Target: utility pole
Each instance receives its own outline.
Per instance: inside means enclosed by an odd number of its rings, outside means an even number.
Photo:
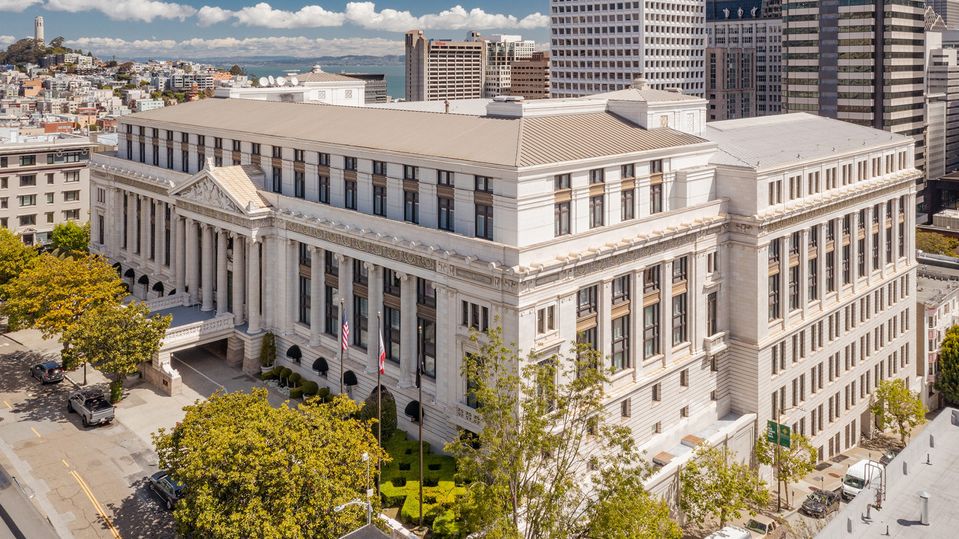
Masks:
[[[343,394],[344,376],[344,353],[345,349],[344,342],[344,335],[343,333],[345,317],[344,304],[344,298],[341,297],[339,301],[340,329],[339,333],[340,337],[339,350],[340,348],[340,359],[339,394]]]
[[[417,329],[416,385],[418,389],[418,400],[417,413],[419,448],[419,527],[423,528],[423,473],[424,459],[423,436],[423,422],[424,416],[423,412],[421,358],[422,353],[420,349],[422,345],[423,333],[422,322],[418,320]]]

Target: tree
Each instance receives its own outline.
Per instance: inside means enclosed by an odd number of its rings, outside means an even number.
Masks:
[[[5,228],[0,228],[0,300],[4,299],[3,287],[12,280],[20,275],[21,273],[37,255],[37,251],[35,248],[25,245],[19,237],[9,230]]]
[[[760,464],[777,467],[777,480],[782,483],[783,489],[786,494],[785,500],[787,508],[790,502],[789,497],[788,485],[798,481],[813,471],[817,463],[818,451],[804,435],[794,432],[790,435],[790,448],[778,447],[778,467],[776,461],[777,445],[767,441],[766,436],[760,436],[757,441],[755,449],[756,458]]]
[[[465,356],[463,372],[468,382],[469,400],[476,404],[477,423],[484,426],[478,434],[447,444],[446,450],[456,458],[458,477],[470,485],[465,496],[458,496],[455,509],[466,532],[482,532],[486,538],[531,538],[604,537],[616,535],[616,529],[634,530],[639,537],[658,536],[661,530],[674,531],[663,519],[669,515],[653,501],[646,510],[614,515],[614,504],[632,495],[631,504],[646,505],[642,483],[649,471],[628,428],[606,422],[604,386],[608,379],[601,369],[599,353],[579,346],[566,355],[521,358],[515,349],[502,343],[502,329],[494,329],[482,335],[474,333],[471,338],[478,353]]]
[[[606,477],[597,493],[598,500],[588,511],[589,532],[586,536],[595,539],[619,539],[625,537],[637,539],[679,539],[682,535],[682,530],[676,522],[671,519],[669,506],[664,499],[654,499],[652,495],[645,490],[639,477],[633,473],[616,477]],[[611,471],[607,473],[619,475],[619,471]]]
[[[241,75],[245,74],[244,70],[241,67],[236,64],[235,64],[229,69],[229,73],[234,76]]]
[[[32,327],[41,331],[46,339],[58,336],[78,321],[83,313],[104,304],[117,303],[126,295],[125,287],[114,269],[102,257],[89,255],[74,257],[58,257],[45,252],[34,259],[17,278],[2,286],[3,294],[7,299],[0,308],[0,314],[7,316],[10,329],[14,330]]]
[[[916,230],[916,248],[927,253],[952,256],[956,256],[955,250],[959,245],[959,240],[939,233]]]
[[[63,353],[72,357],[71,364],[78,364],[80,360],[88,362],[104,372],[114,376],[111,386],[111,401],[116,402],[122,397],[123,377],[136,373],[142,363],[151,361],[160,348],[162,340],[171,321],[171,316],[149,316],[150,310],[142,303],[132,303],[126,306],[108,302],[86,311],[77,322],[64,332],[62,340],[69,345]]]
[[[357,498],[365,499],[365,490],[373,479],[368,475],[386,455],[371,434],[369,423],[357,419],[358,406],[345,396],[338,396],[330,403],[322,404],[314,398],[294,408],[288,406],[272,407],[268,401],[266,390],[257,389],[250,393],[216,393],[208,401],[187,406],[185,418],[171,430],[161,429],[153,438],[161,468],[169,469],[172,477],[186,486],[185,496],[176,506],[174,518],[181,535],[217,539],[339,537],[365,523],[365,508],[351,507],[336,513],[332,508]]]
[[[881,431],[889,428],[900,436],[900,440],[905,446],[906,438],[915,427],[925,422],[925,415],[927,411],[919,395],[910,391],[903,379],[888,379],[880,382],[875,394],[875,398],[870,408],[875,418],[877,429]]]
[[[941,344],[938,359],[938,371],[935,383],[936,390],[942,393],[943,397],[950,403],[959,403],[959,326],[954,326],[948,329]]]
[[[702,445],[698,448],[694,456],[680,472],[680,507],[689,521],[701,526],[711,517],[718,519],[721,527],[733,519],[738,519],[745,510],[753,512],[768,503],[769,497],[765,482],[760,478],[757,472],[746,464],[732,461],[727,447]]]
[[[90,240],[90,226],[89,222],[81,225],[73,221],[67,221],[67,222],[56,225],[50,234],[52,245],[62,253],[72,255],[88,252]]]

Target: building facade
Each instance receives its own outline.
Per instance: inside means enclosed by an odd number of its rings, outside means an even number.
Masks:
[[[387,83],[385,74],[366,73],[341,73],[341,75],[360,80],[365,82],[365,104],[380,104],[389,102]]]
[[[406,33],[406,54],[405,58],[406,72],[406,101],[425,101],[482,98],[485,94],[485,83],[487,63],[487,48],[485,40],[450,41],[446,40],[427,40],[422,30],[414,30]]]
[[[551,56],[551,84],[553,97],[569,97],[589,95],[629,88],[635,79],[645,78],[654,89],[677,88],[690,95],[703,96],[705,92],[704,70],[705,34],[705,3],[700,0],[676,0],[668,2],[609,2],[594,0],[550,0]]]
[[[550,61],[548,52],[535,52],[528,60],[514,61],[511,66],[511,85],[507,94],[514,96],[520,96],[526,99],[546,99],[550,97]]]
[[[49,234],[57,224],[72,221],[86,222],[88,218],[90,200],[89,187],[89,163],[92,144],[86,138],[56,135],[52,136],[0,138],[0,226],[17,233],[27,245],[47,243]]]
[[[384,383],[403,411],[416,399],[415,367],[422,365],[426,439],[436,446],[479,427],[470,378],[462,369],[462,357],[477,350],[470,331],[502,326],[505,340],[545,362],[578,341],[597,347],[611,373],[606,409],[611,419],[627,426],[664,473],[691,453],[684,440],[729,441],[747,455],[755,441],[755,420],[787,411],[790,421],[811,426],[817,445],[858,420],[867,401],[855,385],[866,370],[887,376],[878,348],[897,357],[888,377],[913,360],[899,309],[914,292],[913,221],[901,210],[912,202],[916,176],[909,138],[808,115],[706,124],[706,100],[639,87],[584,99],[528,101],[494,100],[481,115],[224,100],[208,100],[121,118],[118,157],[97,156],[94,166],[93,249],[117,263],[138,297],[172,296],[173,302],[234,317],[229,347],[247,370],[258,370],[259,341],[266,330],[277,334],[280,363],[338,392],[341,379],[355,398],[367,397],[376,385],[377,335],[382,333],[388,358]],[[839,418],[815,409],[769,408],[769,395],[796,386],[806,380],[794,396],[813,407],[827,391],[856,395]],[[798,342],[795,359],[769,373],[770,356]],[[833,370],[832,355],[864,343],[844,369]],[[339,364],[341,317],[351,322],[350,347]],[[812,391],[829,356],[830,384]],[[787,199],[783,186],[798,175],[803,182]],[[849,235],[869,225],[865,243],[849,242]],[[834,136],[836,150],[820,145],[824,131]],[[283,354],[295,345],[302,353],[302,363]],[[801,267],[795,280],[792,262],[795,250]],[[161,354],[154,367],[172,372]]]
[[[708,2],[706,14],[706,96],[710,103],[709,114],[710,120],[722,120],[782,113],[781,96],[781,17],[763,18],[762,2],[741,1],[737,2]]]
[[[471,33],[470,41],[485,41],[487,53],[487,61],[484,84],[484,97],[489,98],[508,94],[512,84],[513,65],[517,62],[523,62],[532,59],[535,47],[535,42],[531,40],[523,40],[521,36],[515,35],[497,35],[485,37],[477,33]]]
[[[934,387],[936,376],[939,371],[939,360],[938,355],[946,332],[959,323],[959,266],[953,262],[938,260],[927,255],[921,255],[917,284],[917,314],[916,337],[918,357],[916,375],[923,383],[921,395],[928,410],[940,409],[944,404],[942,396]]]

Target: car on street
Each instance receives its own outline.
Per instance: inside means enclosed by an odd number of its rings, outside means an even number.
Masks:
[[[54,361],[48,361],[36,364],[31,367],[31,375],[43,384],[52,383],[58,383],[62,381],[64,377],[62,366],[58,363]]]
[[[764,515],[756,515],[746,522],[745,527],[750,533],[752,538],[767,538],[769,539],[782,537],[782,531],[779,526],[778,522]]]
[[[709,535],[704,539],[751,539],[750,532],[744,528],[736,526],[727,525],[723,528]]]
[[[805,515],[815,518],[824,518],[833,512],[839,510],[841,496],[836,492],[821,490],[816,490],[808,495],[801,505],[800,510]]]
[[[150,488],[159,496],[167,509],[172,510],[183,494],[184,486],[171,477],[168,471],[158,471],[150,476],[148,480]]]
[[[86,427],[110,423],[115,417],[115,408],[109,401],[102,390],[95,388],[85,388],[74,392],[70,395],[67,403],[68,411],[80,415],[82,423]]]

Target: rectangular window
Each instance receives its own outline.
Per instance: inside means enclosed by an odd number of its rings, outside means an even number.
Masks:
[[[350,171],[357,171],[357,160],[355,157],[345,156],[344,159],[344,169]]]
[[[421,278],[417,278],[417,304],[436,309],[436,291],[431,281]]]
[[[590,228],[602,227],[604,224],[604,203],[605,195],[598,195],[590,197]]]
[[[630,316],[626,315],[612,321],[612,348],[610,357],[612,372],[617,372],[631,367],[630,360]]]
[[[19,157],[20,167],[27,166],[32,166],[36,165],[36,155],[22,155]]]
[[[689,387],[689,369],[683,369],[680,373],[680,387]]]
[[[272,157],[275,159],[282,159],[283,155],[282,154],[282,148],[278,146],[273,146],[272,149]]]
[[[400,364],[401,334],[401,317],[400,310],[389,307],[384,307],[382,324],[383,322],[383,326],[387,360],[396,364]]]
[[[622,179],[630,179],[635,178],[635,164],[626,164],[621,166],[621,175]]]
[[[570,206],[571,203],[567,201],[555,204],[554,207],[554,236],[557,237],[570,234],[571,223]]]
[[[688,258],[684,256],[674,260],[672,266],[672,280],[673,284],[684,282],[688,279]]]
[[[571,174],[560,174],[554,176],[554,188],[556,191],[570,189],[571,187]]]
[[[63,191],[63,198],[65,202],[72,202],[80,200],[80,191],[75,190],[73,191]]]
[[[205,135],[198,135],[197,138],[197,145],[200,146],[205,146]],[[142,131],[141,134],[142,136]]]
[[[790,311],[794,311],[800,309],[800,267],[797,265],[789,267],[789,280],[788,284],[789,288],[789,307]]]
[[[357,206],[357,185],[356,181],[350,180],[345,180],[345,190],[344,205],[346,209],[356,210]]]
[[[432,379],[436,379],[436,322],[433,320],[419,317],[417,320],[419,329],[419,343],[418,350],[421,369],[421,373],[425,376]]]
[[[687,294],[683,293],[673,297],[672,310],[672,342],[674,346],[678,345],[687,341],[687,318],[686,314],[687,306]]]
[[[282,194],[282,168],[278,167],[272,167],[272,192]]]
[[[768,292],[769,296],[768,303],[768,317],[769,321],[780,319],[780,281],[779,274],[769,275],[768,282]]]
[[[808,301],[815,301],[819,297],[818,278],[818,266],[819,268],[818,259],[815,258],[808,261]]]
[[[626,189],[621,192],[621,220],[626,221],[634,219],[635,215],[635,210],[634,189]]]
[[[615,277],[612,282],[612,301],[614,305],[628,302],[630,298],[630,285],[632,276],[629,274]]]
[[[299,286],[298,317],[298,322],[310,326],[311,292],[311,279],[301,275],[298,280]]]
[[[718,331],[717,322],[718,324],[718,299],[716,291],[707,295],[707,336],[715,335]]]
[[[26,206],[36,206],[36,195],[34,194],[32,195],[23,195],[19,196],[19,206],[23,207]]]
[[[605,169],[594,169],[589,171],[589,183],[594,184],[605,183]]]
[[[387,193],[387,187],[379,185],[373,185],[373,214],[379,216],[386,216],[387,199],[386,201]]]
[[[652,386],[652,401],[657,402],[661,401],[661,383],[657,383]]]
[[[437,173],[437,184],[442,185],[452,186],[454,183],[454,173],[450,171],[438,170]]]
[[[305,198],[305,173],[300,171],[294,171],[294,196],[301,199]]]
[[[261,147],[260,143],[252,143],[251,146],[251,154],[254,155],[261,155]]]
[[[537,333],[540,335],[544,335],[555,331],[555,305],[551,305],[537,310]]]
[[[598,298],[598,285],[594,285],[589,287],[581,288],[577,293],[577,316],[580,318],[592,315],[597,312]]]
[[[488,177],[484,176],[475,176],[474,181],[475,189],[476,191],[493,193],[492,179]]]
[[[232,151],[236,152],[240,152],[241,150],[241,141],[237,140],[232,140],[231,145],[232,143]],[[168,135],[171,135],[171,136],[168,136],[168,140],[172,140],[172,133],[172,132],[168,132]]]
[[[419,177],[419,171],[418,167],[409,165],[404,165],[404,175],[403,177],[405,180],[418,181]]]
[[[37,185],[36,175],[24,175],[19,177],[19,181],[20,187],[32,187]]]
[[[369,317],[368,298],[354,294],[354,327],[352,328],[353,344],[359,348],[366,349],[369,341]]]
[[[654,184],[650,186],[650,214],[656,214],[663,211],[663,195],[662,184]]]
[[[408,190],[404,192],[404,217],[405,221],[416,224],[418,224],[418,212],[419,208],[418,197],[418,192]]]
[[[400,297],[401,295],[401,279],[395,270],[385,269],[383,271],[383,293],[389,295]]]
[[[319,202],[326,204],[330,204],[330,177],[325,175],[318,175],[318,194]]]
[[[438,197],[438,228],[450,232],[454,231],[454,199],[447,197]]]
[[[660,354],[660,340],[659,336],[660,326],[660,314],[659,303],[644,307],[643,327],[644,329],[644,358],[650,358]]]
[[[374,175],[383,176],[387,176],[387,163],[380,161],[373,161],[372,166]]]
[[[475,209],[475,236],[482,239],[493,240],[493,206],[490,205],[476,204]]]
[[[303,163],[305,162],[305,151],[301,149],[294,149],[294,162]]]
[[[330,154],[319,152],[318,155],[318,163],[320,166],[329,167],[330,165]]]

